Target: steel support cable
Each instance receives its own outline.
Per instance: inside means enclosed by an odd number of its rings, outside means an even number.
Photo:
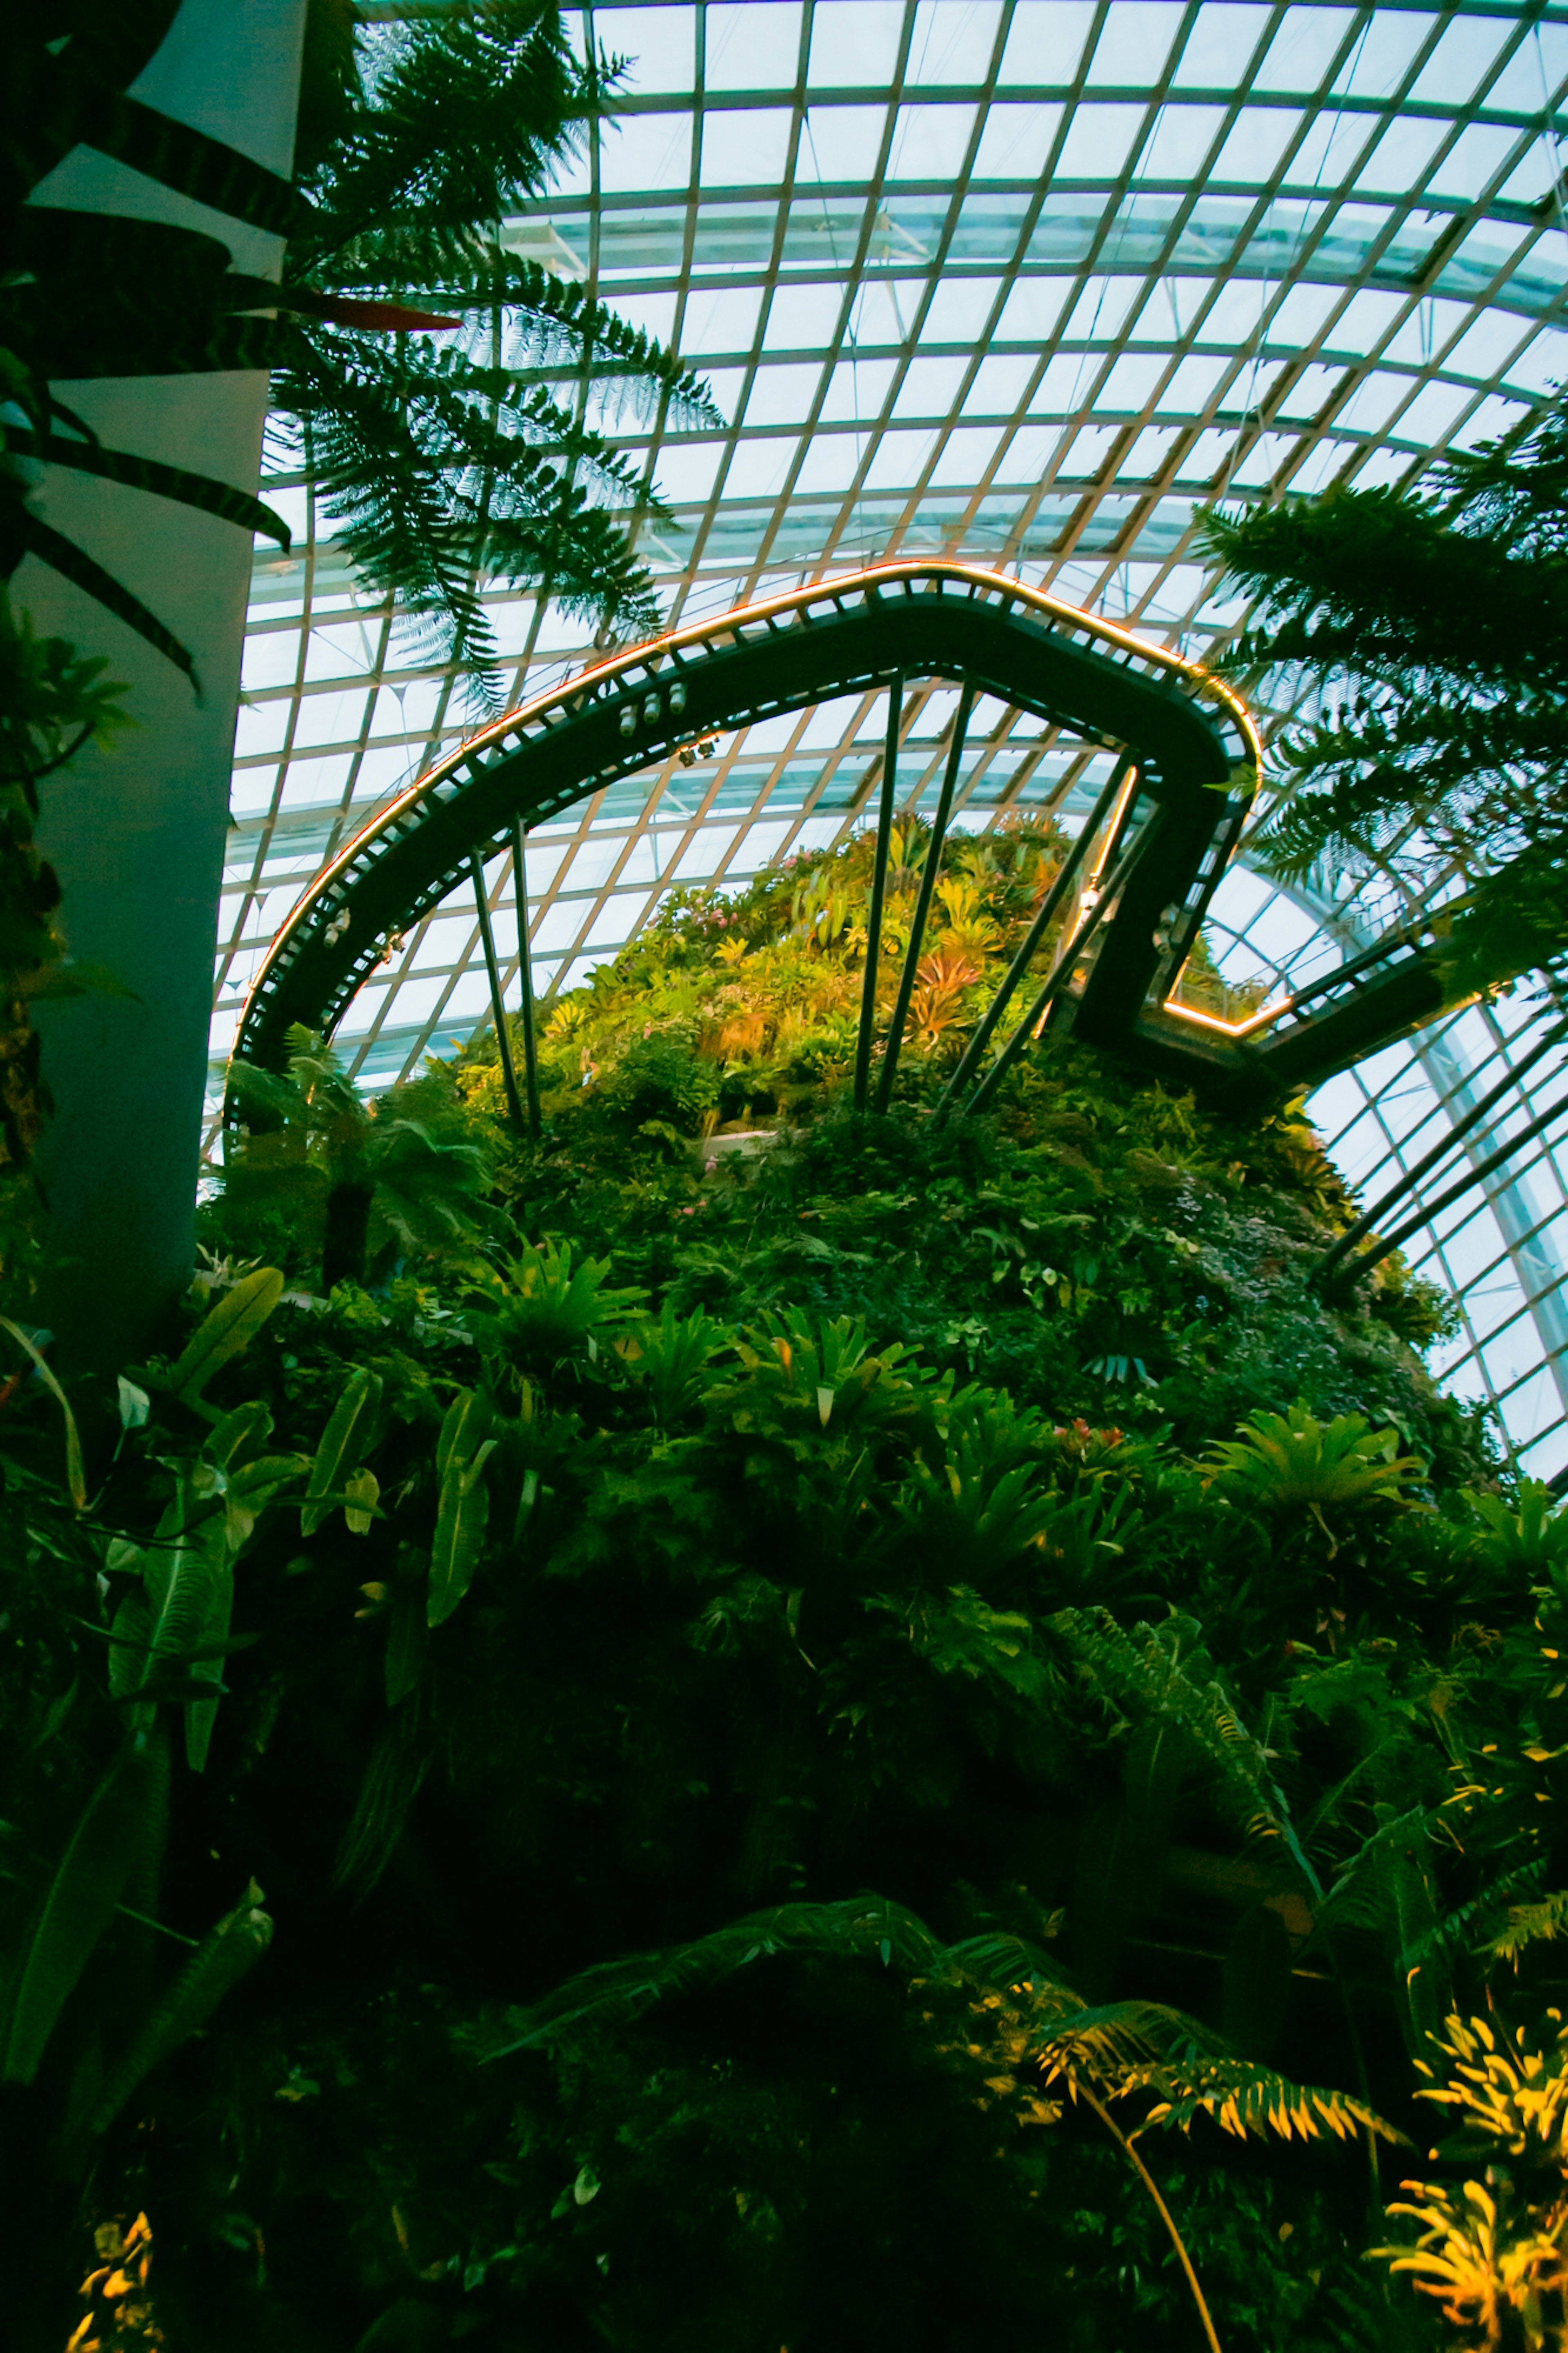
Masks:
[[[542,1126],[540,1107],[534,997],[531,971],[531,943],[525,855],[526,828],[520,818],[514,826],[514,892],[518,926],[521,1016],[522,1019],[529,1134],[537,1143]]]
[[[1293,990],[1277,1018],[1281,1022],[1302,1007],[1348,983],[1358,983],[1403,947],[1409,947],[1415,955],[1422,953],[1422,935],[1433,930],[1439,918],[1447,919],[1468,903],[1468,896],[1446,903],[1437,914],[1426,914],[1389,933],[1353,957]]]
[[[492,1013],[497,1031],[500,1058],[510,1119],[515,1132],[521,1133],[524,1124],[522,1107],[519,1097],[507,1018],[484,880],[483,862],[477,849],[469,852],[469,864],[475,892],[482,948],[486,965]]]
[[[931,900],[933,895],[951,808],[975,694],[973,684],[966,680],[963,689],[926,861],[924,866],[897,998],[891,1018],[877,1094],[877,1110],[885,1113],[889,1103]]]
[[[1331,1288],[1347,1292],[1368,1271],[1468,1191],[1484,1180],[1552,1124],[1568,1106],[1567,1092],[1508,1141],[1454,1182],[1434,1200],[1426,1204],[1390,1235],[1378,1240],[1375,1246],[1340,1268]]]
[[[903,690],[902,672],[895,672],[889,683],[889,708],[867,933],[866,959],[853,1095],[855,1111],[865,1112],[868,1102],[871,1048],[876,1021],[876,987],[890,833],[894,810]]]
[[[1403,1171],[1398,1182],[1368,1208],[1340,1236],[1313,1270],[1312,1280],[1321,1282],[1330,1279],[1340,1262],[1376,1225],[1404,1193],[1442,1162],[1549,1050],[1568,1033],[1567,1018],[1554,1026],[1474,1106],[1411,1166]]]
[[[1156,807],[1152,817],[1127,848],[1080,925],[1060,953],[1035,1002],[1005,1041],[966,1106],[966,1116],[977,1115],[1020,1055],[1051,1004],[1065,987],[1089,943],[1124,887],[1133,869],[1162,831],[1165,811],[1163,805]]]
[[[932,1118],[939,1124],[945,1119],[955,1097],[978,1065],[1001,1018],[1057,915],[1091,844],[1109,814],[1133,763],[1133,754],[1128,754],[1120,761],[1090,812],[1077,839],[1072,843],[1003,980],[937,1101]]]

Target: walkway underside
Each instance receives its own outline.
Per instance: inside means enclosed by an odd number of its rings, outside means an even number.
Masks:
[[[1438,1013],[1443,998],[1426,935],[1403,934],[1237,1029],[1188,1010],[1173,997],[1214,891],[1237,844],[1256,783],[1258,741],[1239,702],[1194,666],[1115,627],[995,575],[948,564],[906,564],[850,575],[677,630],[582,673],[471,739],[388,806],[316,880],[276,938],[243,1014],[235,1058],[279,1070],[290,1024],[331,1031],[387,946],[468,881],[475,885],[504,1057],[508,1039],[481,876],[485,860],[510,851],[521,881],[527,830],[691,743],[847,694],[889,691],[889,731],[879,774],[868,780],[865,815],[880,838],[870,912],[868,969],[876,969],[888,836],[900,820],[898,722],[905,679],[942,677],[962,689],[892,1019],[881,1024],[868,987],[855,1076],[858,1103],[891,1101],[906,1013],[975,701],[985,694],[1117,755],[1114,772],[944,1092],[942,1115],[981,1109],[1017,1055],[1047,1026],[1132,1060],[1169,1083],[1263,1098],[1310,1085]],[[521,1012],[531,1071],[531,1006],[524,956]]]

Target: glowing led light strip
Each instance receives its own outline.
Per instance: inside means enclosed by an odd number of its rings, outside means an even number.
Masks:
[[[726,638],[741,638],[746,626],[895,583],[924,579],[966,585],[1024,606],[1175,674],[1197,691],[1218,700],[1240,733],[1255,772],[1262,760],[1262,745],[1250,714],[1238,696],[1201,665],[1103,618],[1001,575],[975,566],[924,562],[878,566],[843,575],[829,575],[803,589],[792,590],[665,633],[608,658],[526,702],[459,744],[369,819],[308,887],[277,933],[241,1006],[237,1034],[243,1037],[253,1004],[300,925],[374,836],[388,828],[479,750],[521,729],[545,711],[579,700],[604,683],[688,646],[712,644]]]
[[[1296,1001],[1293,997],[1287,997],[1261,1008],[1242,1023],[1232,1023],[1218,1017],[1184,1005],[1168,996],[1157,1008],[1162,1012],[1222,1033],[1233,1039],[1240,1039],[1267,1025],[1271,1024],[1290,1009]]]

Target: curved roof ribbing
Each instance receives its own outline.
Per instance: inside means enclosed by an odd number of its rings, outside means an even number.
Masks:
[[[984,563],[1198,656],[1238,615],[1217,602],[1191,550],[1193,512],[1207,499],[1413,479],[1442,451],[1495,435],[1568,370],[1568,255],[1559,151],[1568,71],[1568,6],[1264,5],[1214,0],[691,0],[584,11],[583,36],[632,60],[626,98],[560,189],[508,232],[519,248],[589,284],[704,371],[731,424],[721,435],[624,430],[676,519],[640,536],[675,625],[877,558],[942,554]],[[358,596],[297,477],[271,485],[301,528],[295,558],[257,562],[213,1041],[221,1055],[267,944],[301,890],[380,804],[467,732],[459,683],[410,657],[384,611]],[[530,836],[531,949],[540,991],[569,986],[634,933],[669,882],[733,879],[848,827],[884,724],[874,698],[849,698],[727,736],[711,763],[658,763]],[[1568,1462],[1564,1187],[1552,1145],[1540,1142],[1411,1247],[1414,1259],[1462,1293],[1467,1326],[1440,1360],[1460,1391],[1492,1398],[1531,1469]],[[1311,1105],[1342,1165],[1373,1193],[1504,1072],[1538,1022],[1519,998],[1468,1011],[1324,1087]],[[382,1082],[489,1018],[472,898],[425,917],[352,1006],[338,1036],[367,1083]],[[1210,930],[1229,975],[1305,976],[1373,936],[1384,912],[1282,894],[1242,864],[1222,887]],[[1001,705],[971,734],[958,822],[982,828],[1010,807],[1086,808],[1103,763]],[[593,650],[556,609],[498,588],[490,593],[518,702],[583,665]],[[957,691],[932,681],[905,740],[932,799]],[[1522,1084],[1461,1147],[1478,1161],[1527,1118]],[[506,860],[489,868],[497,942],[515,976],[517,932]],[[1524,1082],[1540,1106],[1552,1057]]]

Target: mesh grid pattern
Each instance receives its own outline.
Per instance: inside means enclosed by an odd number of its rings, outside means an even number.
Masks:
[[[665,435],[659,417],[595,416],[643,465],[674,520],[635,523],[673,623],[883,557],[944,553],[1002,569],[1197,655],[1237,619],[1194,556],[1193,514],[1214,496],[1413,480],[1440,452],[1494,436],[1568,370],[1568,262],[1561,162],[1568,7],[1263,5],[1235,0],[689,0],[672,6],[597,5],[573,18],[578,36],[631,61],[624,97],[552,194],[506,232],[517,249],[587,285],[704,372],[730,423],[722,433]],[[413,657],[386,611],[359,595],[298,473],[268,484],[300,532],[293,557],[257,556],[212,1038],[221,1058],[261,953],[302,888],[374,808],[466,732],[461,682]],[[721,739],[713,759],[650,768],[529,837],[530,948],[540,994],[574,985],[634,933],[671,882],[733,881],[850,828],[885,720],[879,699],[847,698]],[[1459,1392],[1498,1398],[1511,1441],[1536,1471],[1564,1462],[1563,1188],[1554,1145],[1539,1141],[1412,1246],[1411,1257],[1462,1293],[1466,1327],[1442,1361]],[[1498,1078],[1542,1016],[1519,997],[1467,1012],[1323,1087],[1310,1106],[1342,1167],[1373,1195]],[[364,1084],[383,1084],[490,1018],[472,899],[455,898],[399,942],[338,1033]],[[1223,886],[1211,936],[1229,976],[1306,976],[1372,935],[1366,912],[1280,892],[1243,867]],[[984,705],[971,730],[957,822],[983,828],[1011,808],[1080,810],[1101,764],[1017,712]],[[498,583],[488,595],[518,702],[590,658],[582,626]],[[907,711],[901,798],[931,798],[956,690],[916,681]],[[488,870],[498,946],[515,1002],[518,933],[510,865]],[[1524,1089],[1461,1147],[1478,1160],[1527,1119]],[[1554,1080],[1549,1056],[1528,1082],[1537,1106]]]

